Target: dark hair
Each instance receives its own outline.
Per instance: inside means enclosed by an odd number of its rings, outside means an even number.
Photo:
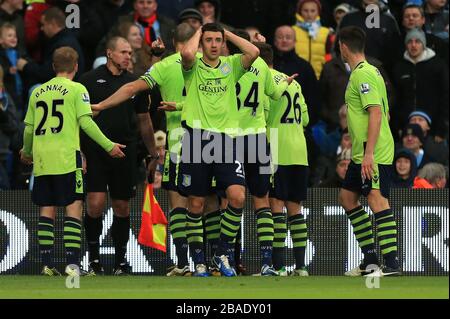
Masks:
[[[402,11],[402,17],[407,9],[412,9],[410,8],[418,9],[420,12],[422,17],[426,17],[425,16],[424,8],[422,6],[415,4],[407,4],[403,6]]]
[[[188,23],[180,23],[176,28],[174,34],[174,42],[177,43],[184,43],[193,37],[192,36],[196,33],[195,29],[191,27]]]
[[[338,38],[340,42],[344,44],[349,48],[352,53],[363,53],[365,49],[366,38],[366,34],[363,29],[355,26],[349,26],[341,29],[338,34]]]
[[[221,33],[223,38],[225,38],[225,33],[223,28],[220,24],[214,23],[208,23],[202,26],[202,33],[209,32],[219,32]]]
[[[42,15],[47,22],[53,21],[54,22],[60,27],[65,27],[66,17],[63,11],[56,7],[50,7],[44,11]]]
[[[273,50],[272,46],[269,44],[261,42],[255,42],[254,45],[259,49],[260,53],[260,55],[259,56],[265,61],[267,65],[272,66],[273,66],[273,56],[274,58]]]
[[[74,72],[75,66],[78,62],[79,55],[73,48],[69,47],[61,47],[56,49],[53,55],[53,66],[55,73],[59,73],[64,72],[69,73]]]
[[[248,32],[242,29],[236,29],[232,31],[232,33],[248,41],[250,41],[250,36]],[[230,41],[227,41],[227,45],[230,55],[241,53],[241,50],[235,45]]]

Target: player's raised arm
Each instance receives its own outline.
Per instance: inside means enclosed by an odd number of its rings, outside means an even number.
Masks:
[[[91,105],[92,110],[97,111],[101,111],[113,107],[117,106],[122,103],[129,99],[133,96],[140,92],[148,89],[149,87],[146,81],[142,79],[138,79],[138,80],[128,83],[124,85],[117,91],[112,95],[106,99],[97,104]]]
[[[200,41],[202,34],[202,30],[203,29],[199,28],[191,39],[189,40],[181,51],[182,63],[184,70],[188,70],[191,69],[194,64],[196,59],[196,55],[198,51]]]
[[[231,42],[235,45],[243,52],[242,60],[242,66],[246,69],[248,69],[258,57],[260,53],[259,49],[253,44],[250,42],[238,36],[227,30],[225,30],[225,39]]]

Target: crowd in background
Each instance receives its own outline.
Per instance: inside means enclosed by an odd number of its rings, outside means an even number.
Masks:
[[[238,0],[0,0],[0,189],[27,189],[32,168],[21,165],[18,153],[22,146],[23,119],[26,112],[29,92],[38,84],[48,81],[55,75],[52,69],[52,54],[58,47],[67,46],[74,48],[80,56],[78,76],[106,62],[105,44],[110,37],[120,35],[129,41],[133,49],[133,56],[129,71],[140,76],[160,59],[173,52],[172,34],[177,23],[186,22],[197,29],[207,22],[218,22],[230,30],[245,29],[254,40],[256,33],[261,33],[274,48],[274,68],[289,75],[297,73],[310,113],[310,124],[306,132],[311,170],[309,185],[313,187],[340,187],[351,159],[351,141],[347,128],[344,95],[350,72],[340,58],[336,35],[340,27],[354,25],[363,28],[367,34],[367,60],[378,67],[383,75],[388,89],[391,127],[397,146],[394,162],[395,172],[395,187],[410,188],[447,188],[449,145],[449,76],[448,61],[449,21],[448,0]],[[156,110],[161,98],[158,89],[150,91],[151,101],[150,112],[160,152],[164,154],[165,136],[165,114]],[[76,4],[80,11],[80,28],[68,28],[66,16],[73,12],[65,9],[71,4]],[[372,21],[370,7],[372,3],[380,8],[379,27],[369,28],[367,21]],[[166,51],[162,57],[152,54],[151,43],[159,38],[165,43]],[[163,166],[161,161],[157,174],[156,184],[160,178]]]

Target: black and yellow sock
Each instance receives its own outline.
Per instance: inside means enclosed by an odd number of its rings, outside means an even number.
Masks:
[[[221,223],[221,231],[219,245],[216,255],[229,255],[230,246],[234,244],[238,231],[241,225],[242,212],[243,208],[235,208],[229,205],[225,211],[222,216]]]
[[[208,244],[210,248],[211,256],[214,256],[214,254],[217,250],[220,236],[221,224],[221,218],[222,212],[219,210],[209,213],[205,216],[205,229],[206,237]]]
[[[198,214],[194,214],[190,212],[186,216],[186,232],[187,240],[189,245],[189,249],[195,265],[200,264],[205,264],[205,257],[203,247],[203,230],[202,215]]]
[[[81,238],[81,230],[82,226],[81,224],[81,220],[71,217],[65,217],[64,222],[64,241],[66,260],[67,264],[71,264],[80,265]]]
[[[53,219],[41,216],[39,217],[38,230],[38,237],[39,247],[41,260],[42,264],[51,268],[53,267],[53,261],[54,239],[54,221]]]
[[[290,233],[292,238],[293,244],[293,248],[294,256],[296,263],[296,269],[299,269],[305,266],[305,255],[307,243],[307,228],[306,221],[303,214],[296,214],[296,215],[288,217],[288,220],[290,228]]]
[[[364,210],[362,206],[356,208],[347,212],[346,213],[351,222],[356,239],[364,255],[365,263],[370,264],[378,264],[378,260],[375,249],[373,232],[372,231],[372,223],[369,214]]]
[[[87,214],[85,214],[84,221],[84,226],[86,233],[86,237],[88,246],[89,256],[89,261],[100,260],[100,252],[99,254],[100,246],[100,237],[102,232],[103,226],[103,218],[102,216],[98,218],[94,218]]]
[[[397,227],[395,219],[393,214],[390,209],[388,209],[375,214],[374,213],[375,217],[377,226],[377,236],[382,254],[385,261],[386,266],[396,269],[399,267],[398,259],[397,254]]]
[[[181,268],[188,265],[188,243],[186,233],[186,216],[188,212],[187,208],[177,207],[172,210],[169,215],[170,217],[169,229],[171,233],[174,245],[175,245],[178,267]]]
[[[111,233],[115,250],[115,269],[121,264],[125,263],[125,257],[127,250],[127,245],[129,240],[130,226],[130,216],[124,217],[114,216],[113,217],[113,221],[111,229]]]
[[[260,245],[261,261],[262,265],[272,265],[272,258],[274,235],[274,222],[272,218],[272,214],[270,208],[261,208],[255,212],[257,219],[257,230],[258,240]]]
[[[285,214],[281,213],[272,213],[272,217],[274,225],[274,230],[273,253],[273,265],[276,270],[280,270],[281,268],[285,266],[285,262],[286,250],[285,243],[287,235],[287,227],[286,218]]]

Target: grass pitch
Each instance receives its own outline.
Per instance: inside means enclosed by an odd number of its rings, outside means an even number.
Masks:
[[[30,298],[34,299],[45,298],[122,298],[145,299],[149,298],[168,299],[214,299],[218,298],[241,299],[287,299],[336,298],[340,299],[345,298],[370,299],[385,298],[393,299],[404,298],[449,298],[449,277],[389,277],[380,279],[379,288],[368,289],[366,285],[366,278],[328,277],[323,276],[313,277],[244,277],[228,278],[214,277],[206,278],[139,276],[117,277],[108,276],[100,277],[81,277],[79,284],[80,288],[67,289],[66,284],[66,277],[53,277],[10,275],[2,275],[0,279],[0,298],[7,299]]]

